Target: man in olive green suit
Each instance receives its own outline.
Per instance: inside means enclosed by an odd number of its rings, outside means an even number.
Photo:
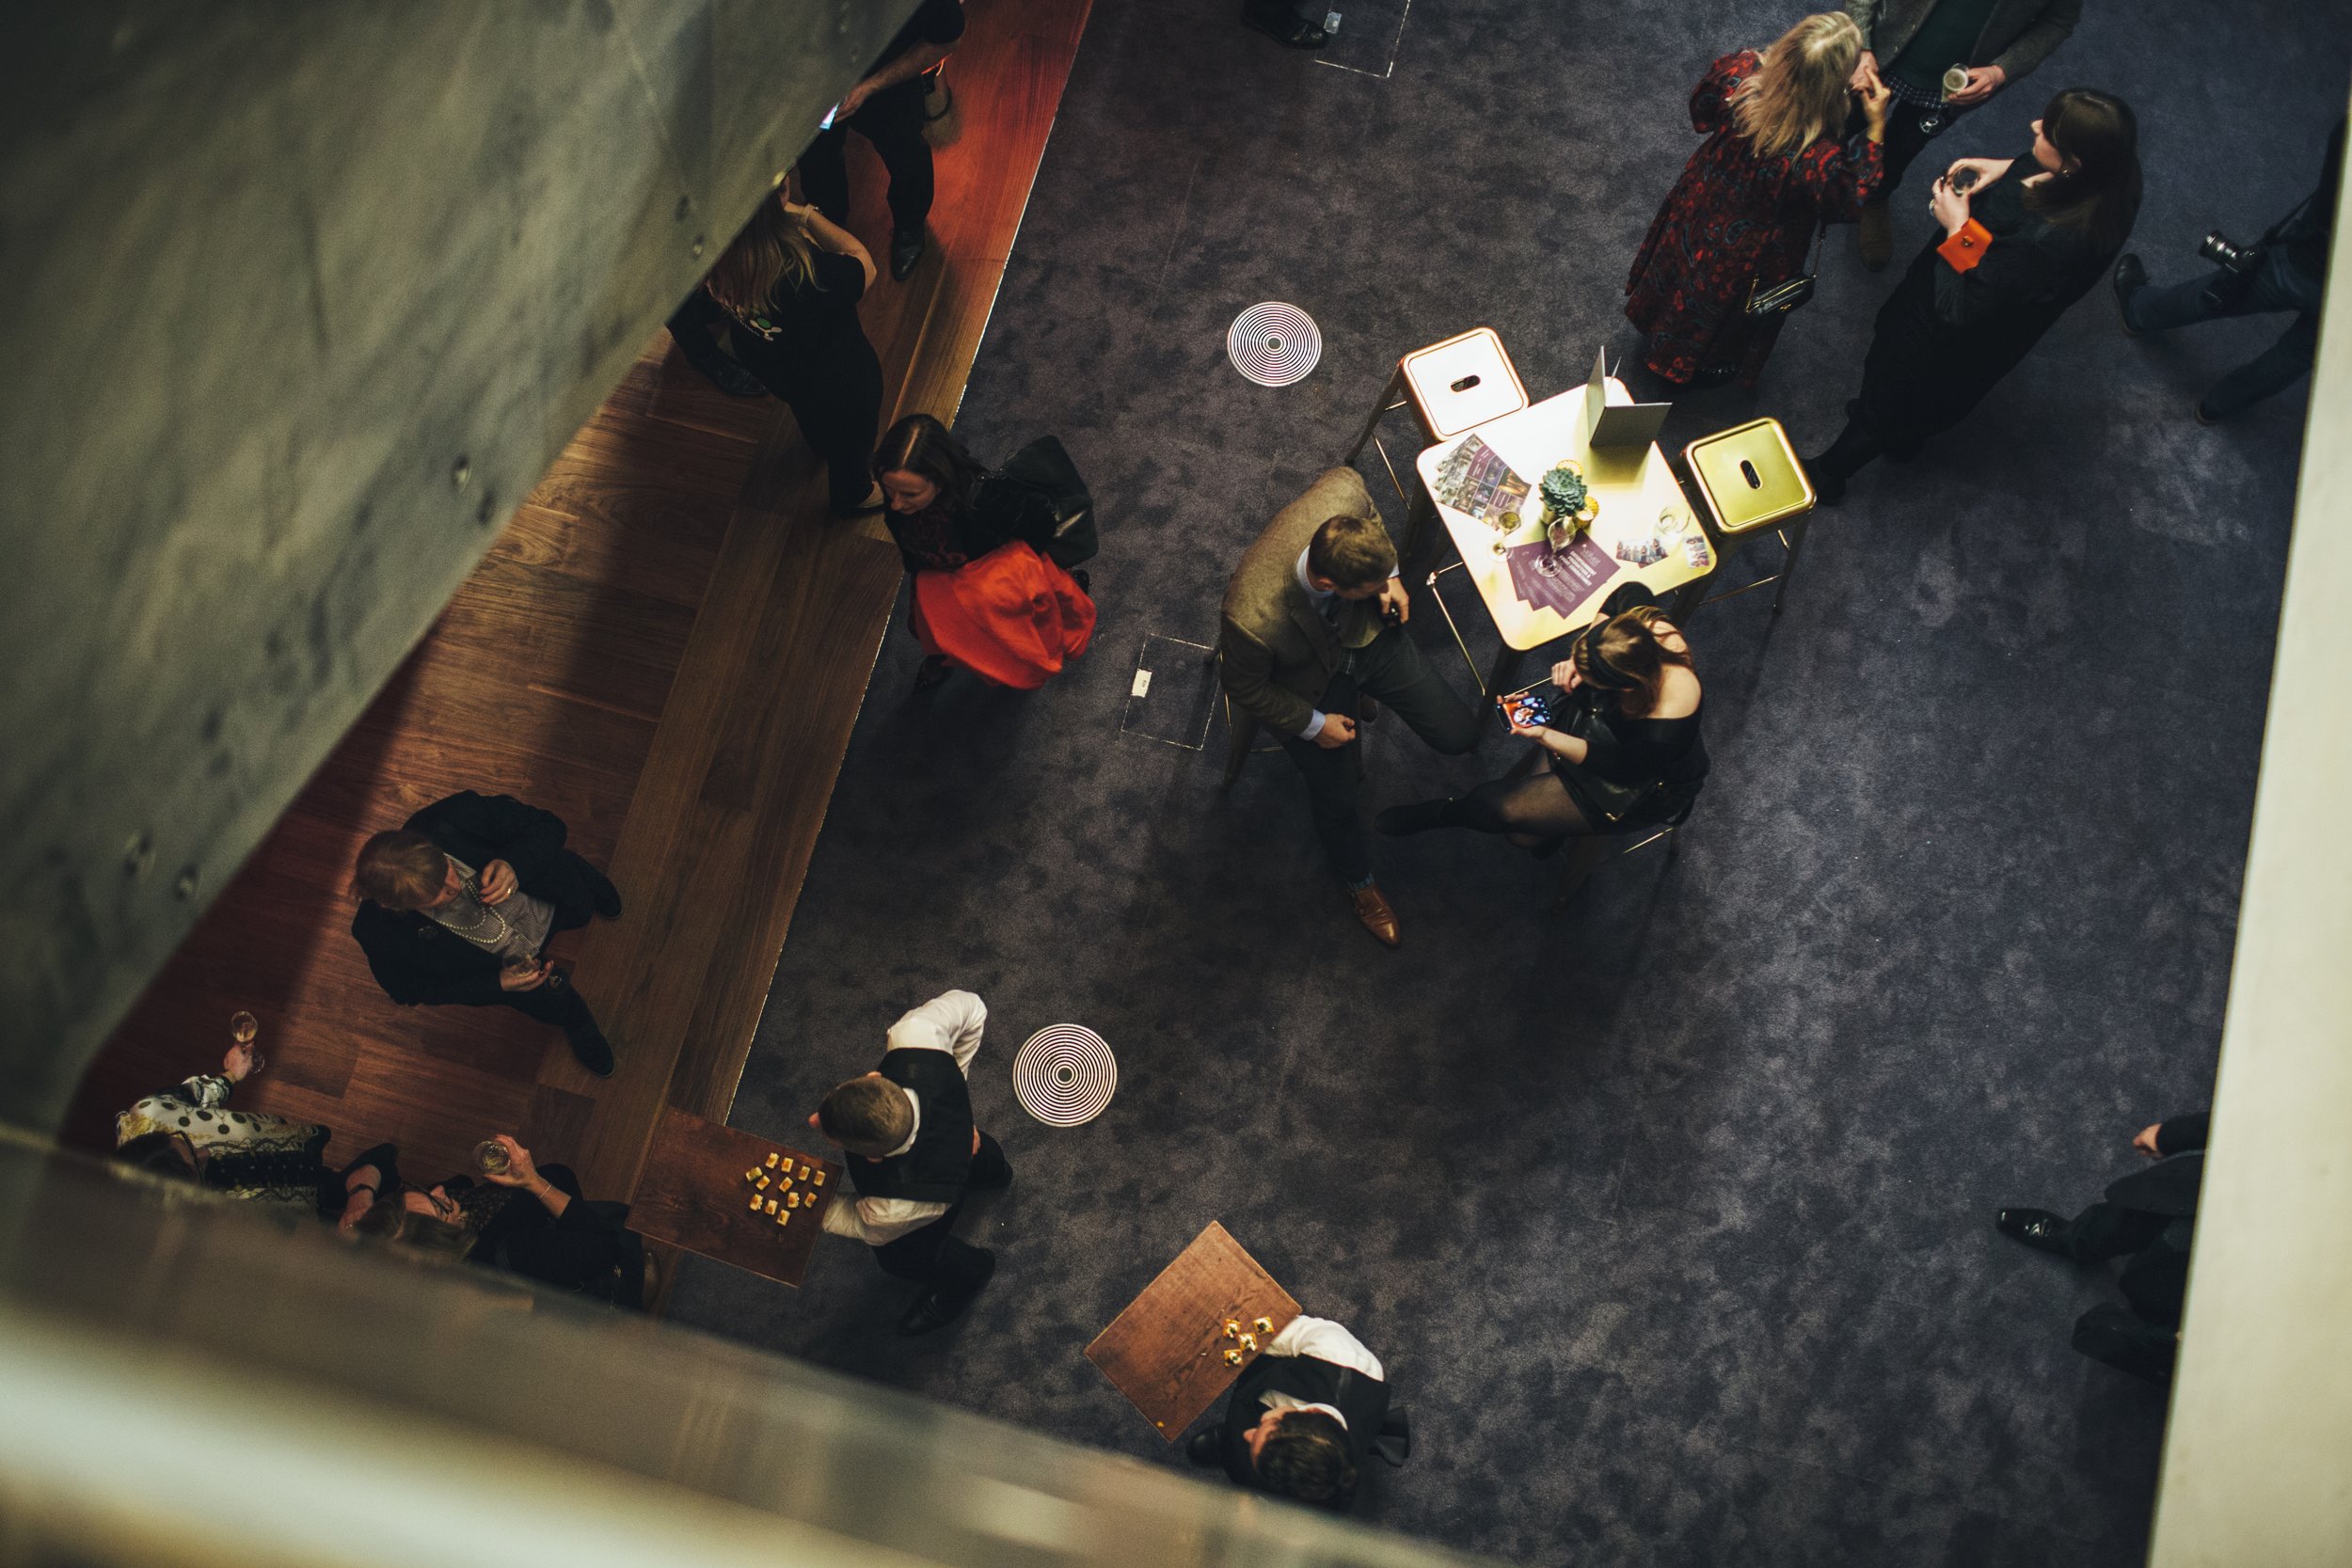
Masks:
[[[1361,771],[1357,725],[1362,698],[1377,699],[1440,753],[1460,754],[1473,751],[1479,738],[1477,714],[1437,677],[1403,628],[1411,608],[1397,570],[1396,549],[1358,473],[1344,466],[1323,473],[1306,494],[1282,511],[1244,556],[1225,593],[1220,641],[1222,684],[1235,707],[1276,734],[1306,781],[1315,829],[1359,919],[1376,939],[1393,948],[1402,938],[1396,915],[1375,884],[1359,799]]]
[[[1858,230],[1863,259],[1873,271],[1886,266],[1892,253],[1892,232],[1886,202],[1910,162],[1956,119],[2034,70],[2065,40],[2079,21],[2083,0],[1846,0],[1845,8],[1862,31],[1864,49],[1852,79],[1857,87],[1872,74],[1883,80],[1894,96],[1883,140],[1884,173],[1881,188],[1862,211]],[[1956,67],[1967,72],[1964,87],[1947,92],[1945,74]]]

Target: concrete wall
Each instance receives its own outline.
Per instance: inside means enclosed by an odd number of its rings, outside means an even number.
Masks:
[[[53,1126],[86,1059],[446,602],[526,493],[916,0],[521,0],[316,4],[316,0],[82,0],[8,8],[0,26],[0,1116]]]
[[[2200,1198],[2181,1356],[2169,1420],[2151,1568],[2339,1568],[2352,1561],[2352,840],[2344,825],[2352,790],[2352,704],[2344,693],[2352,655],[2352,450],[2342,437],[2352,414],[2352,245],[2336,245],[2310,409],[2215,1099],[2212,1141]]]

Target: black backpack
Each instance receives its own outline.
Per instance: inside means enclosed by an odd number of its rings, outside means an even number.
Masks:
[[[1099,552],[1099,537],[1092,497],[1059,439],[1048,435],[1033,440],[1012,454],[983,490],[998,490],[1003,497],[988,496],[982,503],[989,511],[1005,510],[1005,535],[1024,541],[1065,569],[1079,565]]]

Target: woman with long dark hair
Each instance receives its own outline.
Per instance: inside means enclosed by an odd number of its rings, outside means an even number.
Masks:
[[[1033,689],[1086,650],[1096,611],[1084,580],[1048,556],[1059,520],[1052,496],[1037,485],[979,465],[935,417],[918,413],[901,420],[887,432],[872,458],[872,471],[887,499],[886,522],[914,581],[911,627],[927,650],[917,689],[935,685],[957,668],[968,670],[991,684]]]
[[[1505,836],[1521,847],[1547,851],[1567,838],[1609,834],[1686,816],[1710,768],[1699,728],[1703,693],[1684,637],[1656,606],[1640,606],[1597,620],[1580,633],[1550,676],[1561,696],[1551,704],[1563,724],[1512,722],[1512,733],[1535,742],[1537,749],[1502,778],[1480,784],[1464,796],[1389,808],[1375,817],[1377,831],[1396,837],[1449,826]]]
[[[862,330],[856,305],[876,276],[875,262],[856,239],[813,208],[791,205],[779,195],[763,204],[704,279],[704,291],[730,318],[730,341],[736,359],[790,408],[805,441],[828,465],[830,509],[843,517],[880,510],[882,501],[866,470],[882,404],[883,382],[877,354]]]
[[[2033,125],[2033,148],[2023,159],[1961,159],[1935,183],[1931,205],[1943,232],[1917,258],[1879,313],[1860,391],[1848,407],[1849,422],[1832,448],[1806,463],[1821,505],[1837,505],[1851,475],[1882,452],[1907,458],[1930,437],[1960,421],[2026,354],[2064,311],[2109,271],[2130,232],[2142,197],[2135,117],[2125,103],[2103,92],[2073,87],[2057,95]]]
[[[1849,87],[1863,42],[1857,24],[1842,12],[1824,12],[1803,19],[1765,51],[1743,51],[1717,59],[1690,99],[1692,129],[1707,135],[1656,216],[1628,277],[1626,313],[1649,338],[1645,362],[1655,373],[1677,385],[1725,380],[1737,373],[1753,386],[1777,336],[1781,316],[1752,324],[1743,310],[1750,297],[1803,276],[1811,237],[1824,221],[1852,218],[1879,185],[1889,91],[1872,75],[1860,98],[1868,129],[1864,142],[1850,150],[1841,138],[1853,99]]]

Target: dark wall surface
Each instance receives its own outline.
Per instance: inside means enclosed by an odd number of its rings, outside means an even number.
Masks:
[[[12,8],[0,29],[0,1056],[11,1118],[45,1127],[113,1022],[440,610],[551,459],[801,148],[826,106],[881,49],[915,0],[697,0],[360,7],[218,3]]]

